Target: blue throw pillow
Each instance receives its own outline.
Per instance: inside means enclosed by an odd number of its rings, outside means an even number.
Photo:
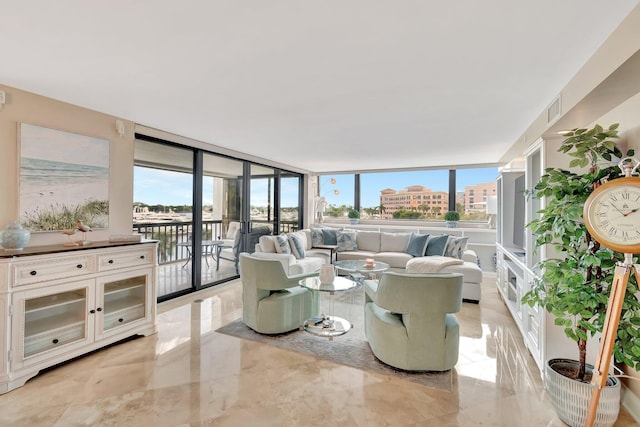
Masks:
[[[443,235],[441,236],[430,236],[428,240],[427,247],[425,254],[427,256],[444,256],[445,251],[447,244],[448,239],[449,235]]]
[[[349,251],[358,251],[356,237],[356,231],[337,231],[337,243],[338,247],[337,252]]]
[[[305,258],[305,245],[300,236],[294,233],[288,235],[289,243],[293,254],[297,259],[301,259]]]
[[[337,230],[333,229],[327,229],[323,228],[322,230],[323,240],[323,244],[326,245],[337,245]]]
[[[277,254],[278,253],[289,254],[291,254],[291,249],[288,238],[285,234],[281,234],[281,235],[274,236],[275,238],[274,240]]]
[[[424,256],[425,252],[426,252],[429,235],[427,234],[420,234],[412,233],[407,247],[406,252],[414,256],[415,257],[419,257]]]
[[[312,246],[318,246],[323,245],[323,236],[322,229],[318,228],[311,228],[312,242]]]

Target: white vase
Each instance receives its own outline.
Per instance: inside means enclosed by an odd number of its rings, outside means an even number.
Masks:
[[[319,277],[321,284],[333,284],[335,277],[335,273],[334,266],[329,264],[325,264],[321,266],[320,273]]]

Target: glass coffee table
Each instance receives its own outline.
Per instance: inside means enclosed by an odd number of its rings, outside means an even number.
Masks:
[[[373,265],[368,266],[365,264],[365,260],[342,260],[335,263],[336,268],[347,273],[357,281],[360,281],[365,278],[376,278],[381,273],[390,269],[390,265],[386,263],[378,261],[375,261]]]
[[[307,332],[317,336],[326,337],[332,340],[334,336],[339,336],[347,333],[353,326],[351,322],[343,318],[334,315],[335,302],[334,297],[336,292],[340,292],[351,291],[358,287],[359,283],[343,277],[336,277],[331,284],[322,283],[318,277],[310,277],[299,281],[300,286],[304,287],[317,294],[324,293],[328,293],[329,297],[329,303],[328,314],[323,313],[304,322],[301,328]]]

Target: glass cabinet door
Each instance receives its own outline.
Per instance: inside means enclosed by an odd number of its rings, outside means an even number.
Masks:
[[[29,359],[38,359],[38,355],[50,352],[60,347],[67,348],[74,343],[82,346],[88,340],[92,339],[91,328],[87,314],[89,310],[89,302],[91,298],[89,284],[92,282],[76,282],[76,283],[52,288],[50,294],[42,295],[42,290],[17,293],[14,300],[18,309],[18,325],[15,336],[18,341],[17,345],[16,364]]]
[[[107,334],[111,331],[117,332],[119,328],[140,320],[146,319],[150,314],[149,305],[148,285],[151,275],[150,269],[126,274],[118,274],[98,279],[98,291],[102,296],[102,303],[98,302],[99,308],[102,312],[102,322],[98,316],[97,332],[98,337],[103,334]]]

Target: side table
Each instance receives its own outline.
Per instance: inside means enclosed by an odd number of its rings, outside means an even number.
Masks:
[[[316,317],[306,320],[300,328],[314,335],[324,337],[328,337],[330,341],[336,336],[346,334],[353,326],[351,322],[343,318],[334,315],[334,296],[336,292],[351,291],[359,286],[358,282],[342,277],[335,277],[333,283],[329,284],[323,284],[318,277],[310,277],[299,281],[300,286],[308,289],[315,293],[328,292],[330,296],[330,301],[329,314],[322,314]]]
[[[334,253],[335,255],[335,261],[337,261],[337,253],[338,245],[316,245],[311,247],[313,248],[311,249],[322,249],[329,250],[330,256],[330,263],[333,264],[334,262]]]

